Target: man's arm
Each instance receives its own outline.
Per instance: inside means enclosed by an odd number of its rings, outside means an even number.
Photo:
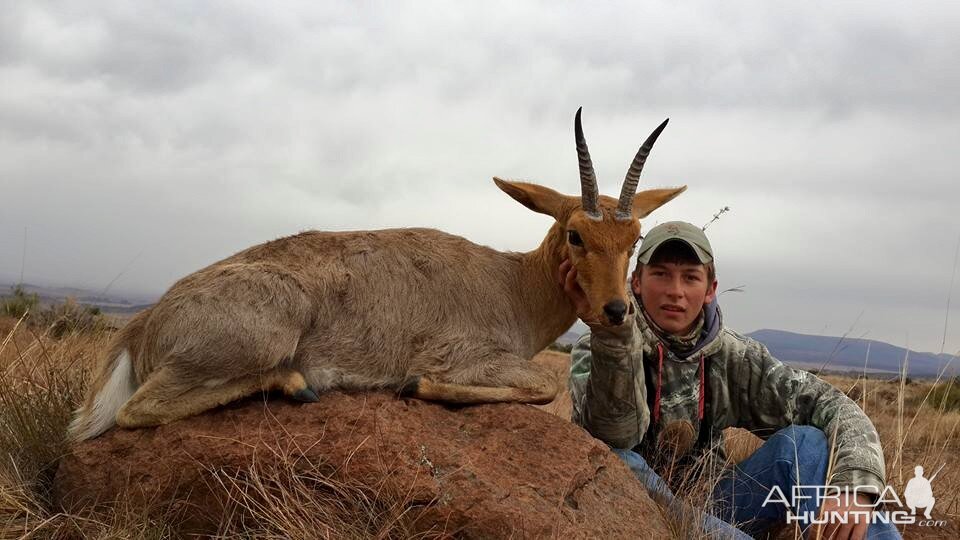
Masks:
[[[572,349],[569,385],[573,406],[572,421],[584,428],[594,436],[615,448],[631,449],[639,444],[649,425],[650,415],[646,400],[646,391],[642,359],[642,337],[632,316],[621,327],[614,329],[596,329],[583,335]]]
[[[735,362],[728,366],[731,393],[739,394],[730,396],[738,426],[753,430],[770,430],[759,435],[771,435],[773,431],[790,424],[811,425],[823,430],[832,445],[834,463],[829,483],[836,486],[865,486],[862,490],[880,494],[885,487],[885,466],[882,448],[876,428],[856,403],[833,386],[810,373],[787,366],[772,356],[765,346],[752,339],[745,339],[746,350],[743,362]]]

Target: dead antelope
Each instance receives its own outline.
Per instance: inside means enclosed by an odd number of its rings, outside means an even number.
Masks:
[[[577,111],[575,129],[582,196],[566,196],[542,186],[493,178],[499,188],[528,208],[556,219],[539,248],[527,253],[501,252],[437,230],[414,229],[344,232],[305,232],[252,247],[178,280],[153,307],[135,316],[119,334],[69,430],[75,440],[91,439],[115,424],[128,428],[165,424],[260,391],[279,390],[296,400],[311,401],[327,390],[391,389],[416,398],[458,403],[514,402],[547,403],[557,395],[555,376],[528,361],[570,327],[577,316],[556,278],[561,260],[569,258],[578,271],[580,283],[603,324],[620,324],[629,304],[626,287],[629,258],[640,235],[640,219],[675,197],[686,188],[654,189],[635,194],[643,164],[666,121],[649,136],[631,164],[618,199],[599,195],[596,180]]]

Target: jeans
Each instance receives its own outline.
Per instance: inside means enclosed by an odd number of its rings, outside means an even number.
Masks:
[[[629,450],[614,450],[646,487],[652,498],[664,507],[676,518],[684,521],[697,520],[707,538],[723,538],[748,539],[786,522],[787,514],[783,504],[771,502],[763,506],[773,486],[778,486],[789,501],[795,485],[824,485],[826,476],[829,452],[826,437],[821,430],[808,426],[788,426],[775,433],[756,452],[743,462],[725,471],[712,493],[716,516],[692,508],[675,497],[667,485],[653,470],[639,454]],[[870,540],[891,540],[903,538],[893,524],[873,523],[869,525],[866,538]],[[811,498],[802,500],[791,511],[797,515],[819,511],[817,501]],[[731,523],[738,523],[739,529],[734,527]]]

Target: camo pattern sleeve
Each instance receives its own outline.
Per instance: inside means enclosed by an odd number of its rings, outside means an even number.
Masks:
[[[642,361],[642,334],[636,326],[636,320],[632,319],[616,332],[602,329],[594,333],[588,332],[581,337],[572,350],[569,386],[573,406],[572,421],[612,447],[630,449],[639,444],[649,425],[650,415],[646,400],[646,391]]]
[[[885,462],[878,433],[872,422],[855,402],[833,386],[810,373],[787,366],[772,356],[764,345],[752,339],[737,336],[745,347],[743,360],[734,359],[729,368],[731,394],[736,387],[738,395],[730,395],[740,426],[755,431],[764,439],[777,430],[791,424],[816,426],[825,433],[834,453],[834,463],[828,483],[840,487],[864,486],[863,491],[881,493],[885,487]]]

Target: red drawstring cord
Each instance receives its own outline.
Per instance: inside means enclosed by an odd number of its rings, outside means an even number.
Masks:
[[[705,380],[704,359],[704,355],[701,351],[700,358],[700,390],[699,394],[698,417],[701,421],[704,417],[705,395],[704,388],[705,390]]]
[[[664,353],[662,343],[657,342],[658,358],[658,363],[657,384],[655,394],[653,415],[654,417],[654,423],[658,423],[660,416],[660,409],[662,378]],[[704,355],[701,351],[699,362],[699,377],[700,381],[698,411],[698,419],[703,421],[705,406],[705,382]]]
[[[660,411],[661,389],[662,381],[663,361],[664,355],[662,343],[658,342],[657,345],[659,362],[658,366],[657,383],[655,394],[654,409],[654,421],[655,425],[659,421],[660,415]]]

